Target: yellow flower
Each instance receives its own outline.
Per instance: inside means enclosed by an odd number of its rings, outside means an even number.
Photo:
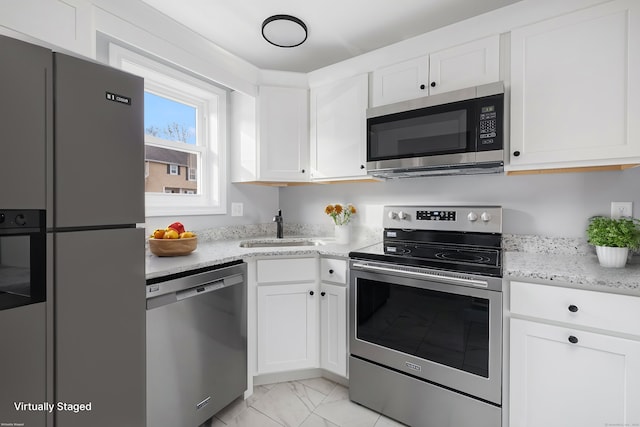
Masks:
[[[350,210],[351,214],[356,214],[357,212],[356,207],[352,205],[348,205],[348,209]]]
[[[343,208],[340,204],[336,204],[334,207],[336,213],[339,215],[343,212]]]
[[[325,213],[329,215],[333,213],[334,212],[334,208],[333,205],[327,205],[325,208]]]

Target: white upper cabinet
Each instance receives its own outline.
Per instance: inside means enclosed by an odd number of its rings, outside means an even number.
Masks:
[[[537,169],[631,163],[632,158],[640,156],[640,39],[640,8],[635,0],[619,0],[565,15],[515,30],[511,34],[511,118],[510,165],[507,169]]]
[[[499,58],[500,46],[499,35],[495,35],[458,46],[432,53],[429,59],[429,95],[490,83],[500,80],[499,69],[500,62]]]
[[[341,80],[331,84],[311,89],[310,115],[311,119],[310,133],[312,180],[342,179],[366,176],[366,111],[368,104],[368,74],[361,74],[353,77]]]
[[[258,99],[236,92],[232,93],[232,178],[232,182],[270,181],[285,182],[308,181],[309,172],[308,89],[261,86]]]
[[[372,107],[384,105],[429,95],[429,56],[420,57],[395,64],[376,70],[372,74]]]
[[[499,70],[499,54],[500,48],[499,35],[495,35],[443,50],[376,70],[372,74],[372,106],[377,106],[464,88],[497,81],[500,79]]]

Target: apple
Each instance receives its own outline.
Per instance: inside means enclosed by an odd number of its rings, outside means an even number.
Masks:
[[[185,229],[182,223],[178,222],[175,222],[171,224],[166,228],[170,228],[175,230],[180,234],[185,232]]]

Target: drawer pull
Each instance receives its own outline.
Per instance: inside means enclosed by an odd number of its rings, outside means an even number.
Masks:
[[[326,294],[327,293],[323,291],[322,293],[321,291],[321,295],[323,298]]]
[[[309,293],[312,297],[314,295],[314,291],[310,291]]]
[[[334,270],[332,269],[330,269],[329,272],[329,274],[334,274]]]
[[[573,313],[577,312],[578,311],[578,307],[575,305],[569,305],[568,308],[569,311]]]
[[[572,335],[568,337],[568,341],[573,344],[577,344],[579,340],[578,339],[578,338]]]

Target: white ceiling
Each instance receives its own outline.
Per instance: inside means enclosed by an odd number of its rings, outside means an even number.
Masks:
[[[262,69],[308,72],[415,36],[519,1],[513,0],[284,0],[142,0],[147,4],[205,37],[220,47]],[[289,49],[272,46],[263,39],[261,33],[261,23],[268,17],[276,14],[288,14],[300,18],[308,27],[308,39],[303,45]]]

